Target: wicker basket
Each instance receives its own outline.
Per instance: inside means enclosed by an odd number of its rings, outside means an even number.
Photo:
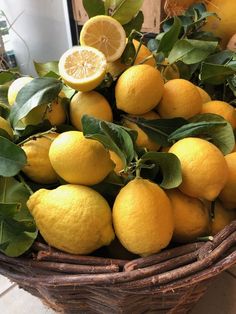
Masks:
[[[68,313],[159,313],[187,313],[204,293],[212,279],[217,275],[236,263],[236,221],[234,221],[214,237],[213,241],[192,243],[166,250],[158,254],[149,257],[135,259],[130,261],[91,256],[75,256],[55,250],[40,242],[35,242],[30,252],[22,258],[10,258],[0,254],[0,272],[16,283],[22,288],[43,300],[46,304],[57,312]]]

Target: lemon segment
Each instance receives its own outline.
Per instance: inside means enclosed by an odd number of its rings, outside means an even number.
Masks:
[[[105,56],[108,62],[112,62],[120,58],[124,50],[126,43],[126,35],[124,30],[121,24],[112,17],[108,16],[99,15],[91,18],[85,23],[81,31],[80,36],[80,43],[83,47],[84,45],[89,46],[96,48],[102,52]]]
[[[89,91],[97,87],[102,81],[105,75],[107,63],[104,54],[98,50],[92,47],[80,46],[75,46],[64,53],[61,57],[59,61],[59,72],[64,82],[69,86],[76,90],[83,91]]]

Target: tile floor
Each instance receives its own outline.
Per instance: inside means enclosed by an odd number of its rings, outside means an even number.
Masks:
[[[204,296],[193,309],[190,314],[236,314],[236,266],[220,275],[213,283]],[[18,288],[17,285],[11,283],[4,277],[0,275],[0,314],[55,314],[55,312],[44,306],[40,300],[32,296],[23,290]]]

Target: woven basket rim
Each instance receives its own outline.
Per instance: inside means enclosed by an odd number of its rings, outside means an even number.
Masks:
[[[232,266],[236,263],[236,220],[223,229],[214,237],[212,241],[192,243],[169,249],[157,254],[147,257],[138,258],[130,261],[108,258],[85,256],[75,256],[52,249],[45,245],[39,243],[35,243],[34,248],[38,251],[33,257],[26,257],[13,258],[0,254],[0,272],[11,280],[18,282],[23,282],[27,285],[34,285],[40,283],[47,287],[60,285],[62,287],[73,285],[80,286],[105,286],[114,289],[121,289],[136,293],[143,293],[146,291],[165,292],[195,284],[213,277]],[[59,267],[56,270],[52,267]],[[71,270],[68,274],[68,269]]]

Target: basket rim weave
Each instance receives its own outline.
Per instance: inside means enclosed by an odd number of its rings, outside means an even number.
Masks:
[[[138,258],[131,261],[99,257],[73,255],[56,250],[36,241],[32,248],[33,253],[26,257],[13,258],[0,254],[0,272],[11,280],[19,283],[23,283],[27,285],[37,285],[39,282],[46,287],[60,286],[63,287],[74,285],[79,286],[105,286],[114,289],[120,289],[135,293],[156,292],[168,292],[168,291],[193,285],[213,277],[232,266],[236,263],[236,221],[234,221],[214,236],[212,241],[192,243],[169,249],[157,254],[147,257]]]

